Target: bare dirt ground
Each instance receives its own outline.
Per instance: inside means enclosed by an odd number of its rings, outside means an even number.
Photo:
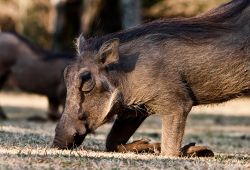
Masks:
[[[29,95],[22,93],[13,93],[5,92],[0,94],[0,104],[4,106],[4,109],[9,117],[9,121],[0,121],[0,169],[250,169],[250,100],[238,100],[217,106],[205,106],[194,108],[188,119],[183,145],[194,141],[199,145],[205,145],[210,147],[215,153],[215,158],[171,158],[159,156],[151,154],[139,154],[131,153],[121,154],[104,152],[105,138],[112,124],[107,124],[99,128],[95,134],[88,135],[82,146],[76,150],[63,150],[49,149],[54,135],[55,123],[51,122],[30,122],[25,119],[31,116],[46,116],[47,101],[44,97],[33,95]],[[130,141],[143,138],[148,138],[152,141],[160,141],[161,124],[159,117],[153,116],[146,120]]]

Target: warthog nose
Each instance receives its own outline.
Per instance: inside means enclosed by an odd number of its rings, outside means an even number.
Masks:
[[[77,146],[81,145],[86,135],[84,134],[80,134],[77,132],[73,135],[74,141],[74,146],[79,147]]]
[[[65,146],[62,145],[62,141],[60,141],[56,139],[54,139],[53,144],[50,146],[53,148],[61,149],[65,149]]]

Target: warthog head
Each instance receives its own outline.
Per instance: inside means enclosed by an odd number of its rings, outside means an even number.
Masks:
[[[107,67],[118,62],[119,58],[119,39],[114,39],[103,43],[99,49],[95,50],[88,50],[84,51],[79,50],[79,59],[73,64],[64,69],[64,76],[67,92],[66,102],[62,116],[55,130],[55,137],[53,142],[53,146],[62,149],[67,148],[71,148],[75,146],[79,146],[83,141],[86,135],[107,121],[113,116],[112,111],[115,107],[121,103],[121,96],[119,91],[108,77]],[[80,35],[79,48],[85,43],[83,39]]]

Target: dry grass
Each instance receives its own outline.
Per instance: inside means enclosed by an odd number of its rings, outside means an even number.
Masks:
[[[250,101],[236,101],[218,106],[194,108],[189,116],[184,143],[195,142],[201,145],[206,145],[215,151],[216,155],[214,158],[171,158],[158,156],[150,154],[139,154],[129,153],[125,154],[111,153],[104,152],[104,148],[105,138],[112,124],[107,124],[97,130],[95,134],[88,135],[82,146],[76,150],[62,150],[50,149],[50,145],[54,134],[55,123],[51,122],[41,123],[26,121],[26,118],[35,115],[46,116],[47,103],[46,98],[39,96],[20,93],[0,93],[0,101],[11,120],[0,122],[0,169],[105,169],[186,169],[250,169],[250,114],[247,113],[250,109]],[[148,138],[154,141],[160,141],[160,121],[158,117],[151,117],[144,123],[132,138],[131,141],[140,138]]]

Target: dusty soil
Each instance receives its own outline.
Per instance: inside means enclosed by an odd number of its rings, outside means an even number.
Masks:
[[[82,146],[75,150],[63,150],[49,149],[54,135],[55,123],[51,122],[30,122],[25,119],[31,116],[39,116],[46,117],[47,102],[45,97],[34,95],[28,95],[24,93],[13,93],[5,92],[0,94],[0,102],[9,117],[9,121],[0,121],[0,169],[250,169],[250,100],[237,100],[220,105],[204,106],[194,108],[189,116],[183,144],[195,142],[199,145],[205,145],[210,147],[215,153],[215,158],[171,158],[159,156],[151,154],[142,154],[128,153],[124,154],[112,153],[108,153],[104,151],[105,138],[112,124],[107,124],[98,129],[95,133],[88,135]],[[160,141],[161,124],[158,116],[152,116],[146,120],[136,133],[129,141],[144,138],[148,138],[152,141]]]

